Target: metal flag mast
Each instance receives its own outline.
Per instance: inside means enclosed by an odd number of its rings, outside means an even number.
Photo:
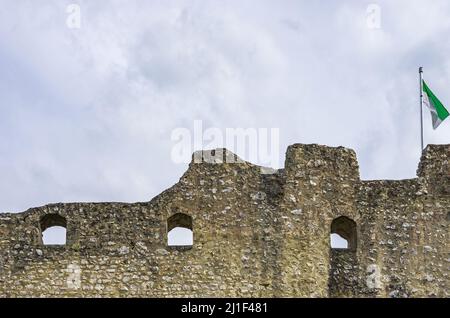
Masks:
[[[420,89],[420,120],[421,138],[421,154],[424,148],[423,135],[423,112],[422,108],[423,102],[423,75],[422,77],[423,71],[423,67],[419,67],[419,71]]]

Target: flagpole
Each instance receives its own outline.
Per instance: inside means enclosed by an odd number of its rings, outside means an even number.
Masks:
[[[422,109],[423,101],[423,75],[422,77],[423,71],[423,67],[419,67],[419,71],[420,89],[420,120],[421,138],[421,154],[424,148],[423,135],[423,113]]]

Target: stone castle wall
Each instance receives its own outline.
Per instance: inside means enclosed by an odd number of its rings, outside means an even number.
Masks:
[[[398,181],[360,181],[356,154],[350,149],[296,144],[287,149],[285,168],[268,175],[261,167],[246,162],[221,163],[222,150],[195,154],[206,155],[202,163],[192,162],[178,183],[149,202],[135,203],[59,203],[31,209],[19,214],[0,213],[0,297],[58,297],[62,296],[127,297],[352,297],[448,297],[450,268],[449,239],[450,185],[450,145],[431,145],[426,148],[420,161],[417,178]],[[167,231],[176,226],[192,227],[195,242],[191,248],[167,246]],[[44,246],[41,231],[51,225],[66,226],[67,241],[65,246]],[[330,232],[337,233],[349,240],[349,249],[330,249]],[[225,151],[225,158],[236,157]]]

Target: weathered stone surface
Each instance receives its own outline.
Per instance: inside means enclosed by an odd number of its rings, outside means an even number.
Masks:
[[[360,181],[356,154],[350,149],[297,144],[288,147],[284,169],[270,171],[241,160],[228,163],[216,156],[223,150],[198,153],[178,183],[149,202],[135,203],[59,203],[31,209],[19,214],[0,214],[0,297],[54,297],[67,296],[140,297],[209,296],[290,297],[449,297],[449,236],[450,186],[449,145],[431,145],[423,152],[416,179],[396,181]],[[167,247],[167,231],[175,226],[186,226],[194,231],[193,247]],[[65,246],[43,246],[41,235],[42,227],[59,225],[67,227],[67,242]],[[333,228],[351,241],[351,249],[341,250],[330,249],[330,232]],[[225,151],[226,158],[237,158],[234,154]]]

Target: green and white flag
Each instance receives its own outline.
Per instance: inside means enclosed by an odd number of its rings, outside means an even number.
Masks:
[[[439,100],[429,88],[425,82],[426,81],[422,81],[423,98],[423,102],[430,110],[432,118],[433,129],[435,129],[449,116],[449,112],[447,110]]]

